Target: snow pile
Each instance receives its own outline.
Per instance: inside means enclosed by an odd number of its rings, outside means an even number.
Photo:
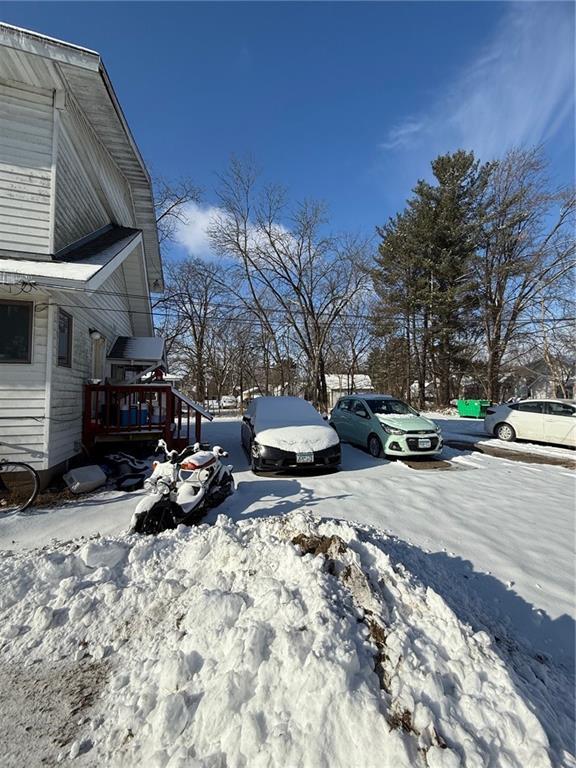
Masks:
[[[16,670],[23,679],[42,676],[60,663],[77,679],[88,678],[82,700],[71,707],[76,725],[53,750],[84,765],[155,766],[159,768],[261,766],[356,766],[380,768],[445,768],[493,766],[544,768],[550,765],[547,739],[541,725],[517,693],[503,662],[492,648],[487,635],[464,626],[436,593],[422,585],[348,523],[322,522],[301,511],[288,516],[235,523],[221,515],[213,527],[181,528],[155,538],[125,537],[93,540],[25,554],[2,553],[0,566],[3,589],[0,595],[0,683]],[[35,759],[56,757],[39,750],[38,735],[28,726],[26,748]],[[21,746],[19,754],[3,751],[5,765],[22,765],[27,757]],[[0,706],[4,721],[13,722]]]
[[[339,438],[335,430],[326,423],[322,417],[310,403],[298,397],[286,396],[282,397],[262,397],[253,403],[255,440],[262,445],[292,452],[311,452],[323,450],[339,443]]]

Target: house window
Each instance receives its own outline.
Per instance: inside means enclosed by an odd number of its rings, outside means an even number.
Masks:
[[[72,316],[60,309],[58,312],[58,366],[71,367],[72,359]]]
[[[0,363],[31,363],[33,312],[33,302],[12,301],[1,299],[0,304]]]

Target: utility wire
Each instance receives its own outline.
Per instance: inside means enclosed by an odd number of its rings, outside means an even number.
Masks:
[[[84,294],[88,293],[121,298],[149,299],[147,296],[114,291],[104,291],[96,289],[71,289],[75,291]],[[289,311],[283,308],[261,307],[264,312],[268,313],[281,314],[288,318],[291,314],[300,315],[306,314],[303,309],[295,308]],[[141,314],[149,316],[151,312],[144,310],[137,310],[126,308],[95,307],[107,312],[119,312],[127,314]],[[339,317],[345,319],[374,320],[376,312],[371,314],[348,312],[342,312]],[[236,311],[244,309],[242,304],[232,304],[221,302],[210,302],[210,306],[217,309]],[[34,281],[33,287],[41,287],[56,290],[70,291],[70,287],[59,285],[44,284]],[[159,310],[153,307],[152,314],[161,317],[169,318],[178,310]],[[576,317],[565,317],[555,318],[540,318],[538,322],[548,322],[575,321]],[[383,322],[397,320],[402,322],[406,318],[401,315],[383,316]],[[229,319],[235,322],[254,322],[251,318],[214,318],[218,319]],[[76,308],[78,304],[66,304],[58,302],[58,306],[68,308]],[[204,299],[205,297],[196,297],[181,293],[173,295],[182,297]],[[469,304],[472,308],[477,306],[477,300],[470,300]],[[462,309],[467,306],[467,302],[461,302],[458,309]],[[535,321],[522,321],[528,325]],[[29,282],[24,281],[28,286],[32,286]]]
[[[528,319],[517,323],[515,327],[522,327],[528,325],[537,325],[543,321],[547,323],[573,322],[576,321],[576,317],[563,317],[559,318],[540,318],[537,320]],[[151,313],[143,310],[133,310],[126,308],[93,307],[93,309],[100,310],[107,313],[121,313],[133,315],[143,315],[150,316]],[[212,315],[209,319],[213,320],[228,321],[236,323],[241,323],[254,324],[257,320],[257,316],[253,317],[241,317],[219,316]],[[374,320],[374,315],[352,315],[341,314],[339,318]],[[175,312],[161,312],[153,311],[152,314],[157,317],[168,318],[173,316]],[[273,322],[278,324],[287,323],[288,314],[284,309],[272,310],[284,314],[284,320],[274,320]],[[384,321],[403,321],[406,319],[402,316],[387,316]],[[78,304],[69,304],[57,302],[58,307],[74,309],[78,307]],[[417,326],[416,330],[425,330],[424,327]],[[348,328],[353,327],[342,323],[341,326]],[[431,330],[433,326],[427,326],[427,330]],[[49,306],[45,302],[44,306]]]

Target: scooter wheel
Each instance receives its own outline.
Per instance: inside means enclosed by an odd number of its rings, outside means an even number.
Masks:
[[[139,516],[134,526],[134,532],[146,535],[155,535],[165,530],[174,529],[176,526],[174,519],[169,510],[165,506],[159,507],[157,506]]]

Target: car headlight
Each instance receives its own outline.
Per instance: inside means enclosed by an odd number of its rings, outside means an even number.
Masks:
[[[382,423],[382,427],[386,433],[391,434],[398,435],[402,435],[406,434],[406,431],[401,429],[396,428]]]
[[[256,442],[254,441],[252,444],[251,449],[252,455],[254,458],[258,458],[263,452],[264,450],[264,446],[262,446]]]

